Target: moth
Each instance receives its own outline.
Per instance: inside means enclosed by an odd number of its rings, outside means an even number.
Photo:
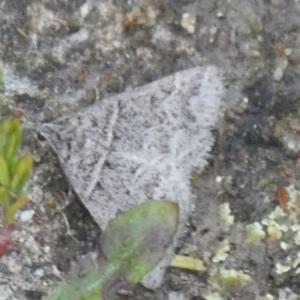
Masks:
[[[168,249],[165,259],[148,275],[144,278],[143,283],[147,288],[156,289],[162,282],[166,267],[175,247],[179,246],[180,242],[186,231],[189,217],[193,210],[194,197],[190,187],[190,179],[193,171],[205,166],[214,140],[212,130],[217,123],[224,90],[221,73],[215,66],[199,66],[179,72],[145,85],[116,95],[108,99],[98,101],[94,104],[68,117],[43,125],[41,132],[50,143],[57,154],[65,174],[77,195],[102,229],[112,219],[133,206],[149,200],[169,200],[178,203],[180,210],[180,224],[172,245]]]

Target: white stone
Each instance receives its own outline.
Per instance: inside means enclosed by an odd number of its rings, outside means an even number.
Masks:
[[[174,291],[170,292],[169,292],[168,296],[168,300],[183,300],[187,299],[183,293],[177,292],[172,292]]]
[[[283,68],[277,67],[274,72],[273,75],[273,79],[276,81],[280,81],[282,78],[284,73],[282,69]]]
[[[39,268],[34,271],[34,275],[39,276],[37,277],[42,277],[44,274],[44,270],[41,268]]]
[[[44,247],[44,251],[45,253],[49,253],[51,249],[48,245]]]
[[[182,16],[181,23],[181,27],[186,30],[189,34],[193,34],[195,31],[196,19],[196,15],[195,15],[188,13],[184,13]]]
[[[222,177],[221,176],[217,176],[216,179],[216,183],[221,183],[222,181]]]
[[[33,216],[35,213],[35,211],[33,210],[25,210],[27,211],[22,211],[20,215],[20,221],[23,222],[28,222],[32,220]]]
[[[91,10],[91,6],[89,2],[87,2],[83,4],[80,8],[80,14],[82,19],[83,19],[88,15]]]

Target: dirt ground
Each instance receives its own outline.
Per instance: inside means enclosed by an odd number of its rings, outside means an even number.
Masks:
[[[223,70],[227,90],[222,115],[215,131],[216,141],[208,166],[194,182],[194,192],[197,196],[196,208],[190,223],[189,234],[179,253],[204,259],[208,267],[207,272],[190,272],[173,268],[168,270],[163,286],[154,292],[138,286],[129,299],[167,299],[171,300],[214,299],[300,299],[300,289],[298,264],[300,239],[298,219],[300,160],[300,124],[299,117],[300,95],[298,86],[300,69],[300,2],[296,0],[285,1],[275,0],[180,0],[71,0],[0,0],[0,68],[4,73],[5,94],[2,98],[2,115],[8,115],[12,107],[23,111],[24,131],[24,150],[34,153],[35,169],[27,191],[31,201],[19,215],[13,245],[0,262],[0,300],[24,299],[39,300],[64,279],[76,261],[96,248],[99,230],[66,181],[55,155],[47,143],[34,129],[33,123],[53,120],[128,88],[145,84],[177,71],[200,65],[214,64]],[[226,291],[215,275],[225,269],[240,272],[248,281]],[[250,247],[245,245],[247,226],[254,223],[261,226],[266,234],[265,238]],[[234,220],[229,231],[224,230],[219,214],[220,204],[229,203]],[[280,211],[276,191],[281,187],[287,188],[289,200],[294,205],[285,212]],[[213,259],[216,247],[225,244],[229,246],[222,260]],[[274,209],[279,216],[274,217]]]

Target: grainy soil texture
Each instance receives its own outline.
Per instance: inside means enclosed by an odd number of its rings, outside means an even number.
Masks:
[[[217,65],[224,74],[226,93],[219,123],[214,132],[216,141],[206,168],[193,176],[192,184],[196,200],[195,208],[184,243],[176,253],[203,260],[206,267],[205,271],[189,271],[172,267],[168,269],[163,285],[153,292],[140,285],[129,295],[119,295],[117,299],[194,300],[198,299],[285,300],[300,299],[300,124],[300,1],[296,0],[138,0],[0,0],[0,68],[4,74],[4,90],[1,96],[1,115],[8,116],[13,108],[23,113],[24,135],[23,150],[33,153],[35,166],[27,191],[31,202],[18,214],[12,245],[7,253],[0,261],[0,300],[40,300],[68,276],[78,261],[96,249],[100,231],[72,190],[49,143],[37,132],[34,124],[53,121],[77,111],[95,102],[134,87],[146,84],[178,71],[200,65]]]

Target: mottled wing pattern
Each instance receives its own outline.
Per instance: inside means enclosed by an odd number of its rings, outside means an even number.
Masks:
[[[179,72],[154,82],[96,103],[89,107],[64,120],[44,125],[44,133],[51,143],[57,153],[66,175],[80,199],[100,226],[104,228],[112,218],[135,205],[151,199],[167,199],[178,203],[180,208],[180,225],[173,247],[177,246],[183,233],[189,216],[193,209],[193,198],[190,188],[190,176],[193,169],[204,167],[214,140],[211,131],[217,121],[223,92],[223,86],[217,67],[208,67],[197,67]],[[152,288],[160,284],[165,265],[163,261],[144,281],[145,285]],[[171,247],[169,253],[173,252]]]

